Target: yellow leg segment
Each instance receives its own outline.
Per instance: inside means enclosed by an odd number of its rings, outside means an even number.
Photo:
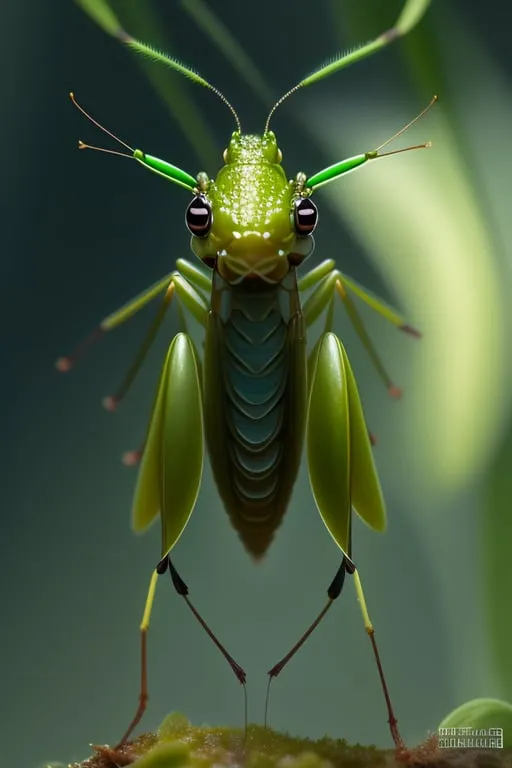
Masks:
[[[146,709],[148,700],[147,669],[147,634],[156,591],[156,587],[159,574],[155,569],[152,574],[145,605],[142,621],[140,625],[141,641],[141,674],[139,700],[138,708],[134,716],[122,738],[115,748],[116,750],[123,746],[129,739],[133,731],[140,721]]]
[[[366,631],[370,634],[374,632],[374,628],[372,624],[369,616],[363,591],[358,571],[356,569],[353,575],[357,596],[360,606],[362,613]]]
[[[356,591],[361,610],[366,631],[370,639],[377,666],[388,713],[388,721],[393,740],[398,753],[405,751],[405,745],[398,729],[398,722],[394,714],[377,646],[375,638],[375,630],[369,616],[363,591],[358,571],[356,569],[353,574]]]
[[[141,632],[145,632],[148,630],[152,611],[158,577],[159,575],[155,569],[152,574],[149,588],[142,620],[140,627]]]

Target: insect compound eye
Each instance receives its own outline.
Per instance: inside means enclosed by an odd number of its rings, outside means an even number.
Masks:
[[[191,234],[198,237],[205,237],[209,234],[211,227],[213,218],[211,205],[205,195],[200,194],[195,196],[187,208],[185,217],[186,225]]]
[[[318,210],[316,204],[308,197],[301,197],[295,201],[293,213],[295,230],[298,236],[304,236],[311,235],[316,227],[318,220]]]

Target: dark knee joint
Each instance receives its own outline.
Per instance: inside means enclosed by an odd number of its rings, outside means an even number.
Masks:
[[[356,567],[352,560],[346,555],[344,555],[340,566],[336,574],[327,591],[329,599],[333,600],[339,597],[343,587],[346,573],[352,574],[356,571]]]

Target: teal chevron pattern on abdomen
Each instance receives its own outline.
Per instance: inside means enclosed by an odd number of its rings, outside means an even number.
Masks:
[[[272,287],[266,292],[249,292],[238,289],[233,298],[230,317],[225,326],[225,343],[224,376],[228,405],[226,415],[230,432],[229,449],[234,472],[232,478],[237,495],[250,507],[254,506],[254,518],[265,516],[265,501],[269,501],[275,493],[279,479],[279,468],[284,448],[281,438],[284,412],[283,399],[288,379],[288,323],[279,306],[278,295],[279,288]],[[246,507],[244,517],[249,512]]]
[[[299,468],[305,421],[306,386],[305,329],[298,296],[295,272],[291,270],[281,283],[272,284],[257,278],[247,278],[236,285],[229,285],[215,272],[212,293],[212,307],[207,330],[205,378],[205,425],[211,464],[219,491],[232,522],[248,551],[257,559],[263,556],[284,516]]]

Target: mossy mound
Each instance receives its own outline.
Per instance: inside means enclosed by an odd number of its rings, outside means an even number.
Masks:
[[[344,740],[325,738],[317,740],[298,738],[260,726],[249,725],[246,735],[241,729],[201,727],[193,726],[184,716],[176,713],[165,718],[157,733],[146,734],[116,750],[105,747],[95,747],[95,755],[80,763],[74,763],[69,768],[121,768],[126,765],[135,768],[257,768],[400,768],[406,766],[420,768],[512,768],[512,750],[454,750],[438,749],[436,736],[432,736],[423,744],[398,755],[392,750],[382,750],[372,746],[350,745]]]

